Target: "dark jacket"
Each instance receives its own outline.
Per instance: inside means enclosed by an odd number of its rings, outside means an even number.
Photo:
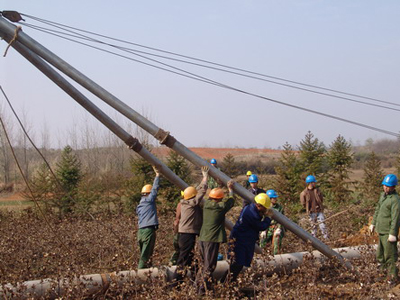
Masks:
[[[254,254],[255,244],[259,238],[259,232],[262,231],[267,230],[271,222],[271,218],[260,216],[257,208],[255,203],[251,203],[250,205],[245,206],[242,210],[238,220],[233,228],[232,233],[231,231],[230,239],[234,239],[234,244],[235,260],[237,264],[249,267],[253,258]]]
[[[250,187],[248,190],[249,191],[255,196],[261,193],[266,193],[266,191],[264,189],[256,187],[258,188],[254,189]],[[251,202],[245,199],[243,199],[242,206],[244,207],[253,202]]]

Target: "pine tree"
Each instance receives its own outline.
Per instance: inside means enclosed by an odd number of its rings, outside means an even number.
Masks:
[[[179,177],[184,181],[190,185],[193,180],[191,175],[192,173],[192,169],[185,158],[181,156],[174,151],[170,151],[167,157],[166,165],[170,169]],[[173,184],[166,180],[163,181],[161,186],[162,190],[162,194],[167,201],[173,208],[181,198],[181,190]]]
[[[324,163],[325,165],[324,157],[326,150],[325,145],[316,138],[313,135],[310,130],[306,135],[304,139],[300,142],[299,153],[300,160],[303,170],[302,178],[304,178],[309,175],[317,176],[319,174],[324,172]]]
[[[330,196],[338,202],[342,202],[349,198],[351,191],[349,188],[350,183],[349,180],[349,169],[354,161],[351,144],[348,142],[346,140],[343,136],[339,135],[336,139],[331,145],[327,155],[327,160],[329,167],[329,180],[329,188]]]
[[[300,178],[301,170],[300,166],[299,161],[291,145],[286,142],[283,146],[283,151],[279,160],[278,165],[275,169],[276,173],[273,184],[274,188],[283,199],[291,203],[295,203],[299,201],[299,195],[303,187]]]
[[[83,176],[81,169],[81,164],[77,156],[73,152],[72,148],[70,146],[66,146],[63,150],[61,156],[60,161],[57,163],[55,172],[57,177],[59,181],[62,186],[62,189],[58,191],[59,197],[58,203],[55,204],[59,207],[60,214],[64,214],[72,212],[75,204],[77,201],[76,197],[78,190],[78,186]]]
[[[228,154],[223,158],[222,169],[225,174],[232,178],[232,177],[236,176],[238,171],[237,164],[236,164],[234,156],[230,153],[226,153]]]
[[[376,154],[372,151],[368,157],[365,163],[364,170],[363,183],[361,189],[361,193],[364,199],[372,201],[376,201],[382,191],[382,186],[381,182],[382,182],[384,176],[380,161]]]

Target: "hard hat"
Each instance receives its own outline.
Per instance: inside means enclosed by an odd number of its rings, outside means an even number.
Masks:
[[[196,188],[195,188],[191,186],[190,186],[186,188],[183,193],[183,198],[186,200],[188,200],[194,197],[195,195],[196,197],[197,192]]]
[[[315,177],[312,175],[308,175],[306,178],[306,183],[308,183],[317,182]]]
[[[270,208],[271,204],[270,199],[268,195],[264,193],[259,193],[261,194],[256,195],[254,199],[256,203],[260,204],[261,205],[267,209]]]
[[[255,183],[258,182],[258,178],[257,175],[253,174],[249,177],[248,181],[251,183]]]
[[[251,171],[247,171],[246,175],[248,176],[252,175],[252,172]]]
[[[213,158],[212,160],[211,158],[211,162],[210,160],[211,164],[217,164],[217,160]]]
[[[223,199],[224,197],[224,191],[220,188],[215,188],[211,190],[209,194],[209,198],[216,199]]]
[[[268,190],[266,194],[270,197],[268,198],[278,198],[278,195],[275,190],[271,189],[269,190]]]
[[[150,193],[152,188],[152,185],[150,184],[146,184],[148,185],[144,185],[141,191],[142,194],[146,193]]]
[[[382,186],[383,185],[390,187],[395,186],[398,184],[398,180],[396,176],[397,175],[391,174],[389,174],[385,176],[382,182]]]

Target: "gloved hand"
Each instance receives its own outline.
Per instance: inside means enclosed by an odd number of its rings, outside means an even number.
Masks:
[[[160,174],[160,173],[156,166],[152,166],[154,173],[155,171],[156,176],[159,176]]]
[[[262,231],[260,235],[261,240],[262,239],[266,239],[266,234],[267,236],[266,231]]]
[[[275,236],[279,236],[281,233],[281,229],[279,228],[275,230],[274,234]]]
[[[393,235],[390,235],[390,233],[387,241],[390,242],[396,242],[397,241],[397,237]]]
[[[207,176],[209,171],[209,167],[207,166],[203,166],[202,165],[201,170],[203,177],[206,177]]]
[[[370,234],[371,233],[373,233],[375,229],[375,225],[372,225],[372,223],[369,227]]]

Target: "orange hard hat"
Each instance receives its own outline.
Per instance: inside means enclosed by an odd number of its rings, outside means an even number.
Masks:
[[[152,188],[152,185],[151,184],[147,184],[144,186],[143,187],[141,191],[142,194],[146,193],[150,193]]]
[[[223,199],[224,197],[224,191],[220,188],[215,188],[211,190],[209,194],[209,198],[216,199]]]
[[[190,186],[186,188],[183,193],[183,198],[186,200],[188,200],[194,197],[195,195],[196,197],[197,192],[196,188],[195,188],[191,186]]]

